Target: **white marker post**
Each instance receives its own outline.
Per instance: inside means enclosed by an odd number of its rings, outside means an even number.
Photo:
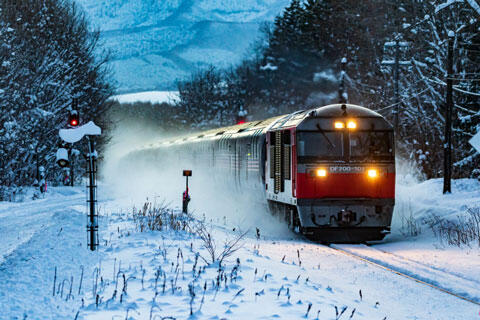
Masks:
[[[89,198],[87,201],[89,208],[89,212],[87,226],[87,231],[89,235],[88,241],[88,245],[93,252],[99,244],[98,235],[98,217],[96,205],[97,204],[96,195],[96,163],[97,153],[95,150],[93,136],[101,135],[101,128],[96,125],[91,121],[84,125],[71,129],[60,129],[59,134],[62,140],[69,143],[74,143],[79,141],[86,136],[88,143],[88,152],[87,156],[88,160],[88,168],[87,172],[89,175],[89,183],[88,187],[89,191]]]

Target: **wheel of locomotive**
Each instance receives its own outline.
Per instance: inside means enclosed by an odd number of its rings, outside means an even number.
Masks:
[[[298,215],[297,209],[295,206],[287,205],[283,205],[284,207],[283,214],[284,212],[284,219],[289,229],[297,233],[301,232],[300,231],[300,223]]]
[[[292,230],[297,233],[301,233],[302,232],[302,228],[301,226],[299,217],[297,209],[295,206],[290,206],[291,216],[291,220]]]

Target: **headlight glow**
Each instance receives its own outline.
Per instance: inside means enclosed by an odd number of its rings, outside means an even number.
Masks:
[[[325,168],[321,168],[317,170],[317,176],[322,177],[326,177],[327,173],[327,170]]]
[[[355,121],[351,120],[347,122],[347,128],[350,129],[356,129],[357,125]]]
[[[337,129],[343,129],[345,126],[344,122],[338,121],[337,120],[334,124],[334,127]]]
[[[379,177],[378,176],[378,171],[375,169],[368,169],[367,173],[368,177],[373,178]]]

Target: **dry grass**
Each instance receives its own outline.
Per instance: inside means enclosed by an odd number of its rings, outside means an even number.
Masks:
[[[427,222],[436,236],[442,241],[444,241],[448,244],[460,247],[463,245],[470,245],[475,242],[480,248],[480,208],[468,208],[465,216],[458,216],[456,221],[452,221],[447,219],[434,216],[430,219]]]
[[[189,214],[175,212],[167,207],[169,206],[164,202],[157,204],[153,204],[150,202],[145,202],[141,209],[133,208],[133,220],[137,231],[141,232],[150,231],[156,231],[171,230],[180,231],[178,230],[187,231],[191,231],[190,224],[193,219]]]
[[[139,209],[133,208],[133,213],[132,215],[136,230],[138,232],[171,230],[176,231],[184,231],[194,235],[200,238],[202,245],[206,252],[205,256],[199,254],[200,259],[209,264],[218,262],[221,265],[225,259],[231,256],[243,246],[243,239],[249,231],[235,233],[223,241],[217,241],[212,235],[213,227],[208,229],[205,220],[196,220],[189,214],[174,211],[168,208],[168,204],[164,202],[157,204],[153,204],[150,202],[145,202],[143,206]]]
[[[405,236],[415,237],[421,234],[421,226],[420,222],[416,220],[414,215],[413,210],[411,203],[411,201],[408,201],[408,203],[403,204],[402,217],[401,215],[402,226],[400,230],[401,233]]]
[[[203,257],[200,253],[200,258],[208,264],[217,262],[221,265],[225,259],[231,256],[243,246],[243,242],[242,241],[248,232],[248,231],[236,233],[231,238],[225,239],[223,243],[218,243],[212,235],[212,230],[208,229],[204,221],[197,221],[194,228],[194,232],[202,241],[202,245],[207,253],[207,257]]]

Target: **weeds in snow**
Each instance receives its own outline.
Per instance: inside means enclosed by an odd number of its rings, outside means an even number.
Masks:
[[[189,223],[193,220],[192,217],[184,213],[176,213],[172,210],[168,209],[168,205],[164,202],[158,205],[150,202],[145,202],[141,209],[137,210],[134,206],[132,217],[137,231],[141,232],[148,231],[160,231],[167,229],[178,231],[178,230],[189,231]]]
[[[469,245],[475,241],[480,248],[480,208],[471,208],[467,209],[466,216],[457,216],[457,221],[448,220],[435,215],[426,221],[435,235],[442,241],[446,241],[447,244],[460,247],[463,245]]]
[[[204,221],[198,221],[194,228],[194,232],[201,240],[203,248],[207,251],[207,257],[205,257],[201,254],[198,256],[208,264],[217,262],[221,265],[224,260],[232,255],[237,251],[243,247],[242,241],[248,232],[238,233],[231,238],[224,241],[223,245],[219,249],[219,245],[212,235],[212,230],[208,229]]]
[[[415,219],[412,208],[411,201],[409,201],[408,204],[403,212],[403,214],[401,218],[402,224],[402,226],[400,232],[405,236],[409,236],[413,237],[417,236],[422,233],[421,232],[421,227],[419,222]]]

